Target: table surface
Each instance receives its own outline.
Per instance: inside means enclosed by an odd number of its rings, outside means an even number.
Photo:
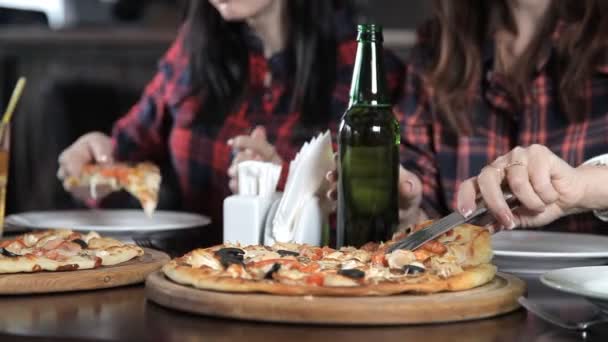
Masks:
[[[406,326],[365,327],[292,325],[249,322],[191,315],[164,308],[145,300],[143,285],[114,289],[63,294],[8,297],[0,297],[0,341],[187,341],[211,340],[230,341],[234,340],[255,341],[357,341],[361,340],[442,342],[458,340],[469,341],[608,341],[608,326],[600,327],[583,336],[579,333],[562,330],[544,322],[523,310],[494,318],[460,323]],[[586,318],[594,308],[583,299],[556,292],[545,287],[535,278],[525,277],[528,287],[528,297],[570,319]]]

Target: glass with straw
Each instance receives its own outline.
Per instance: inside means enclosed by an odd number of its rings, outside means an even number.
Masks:
[[[11,128],[10,124],[13,113],[16,107],[26,82],[25,78],[21,77],[18,81],[10,99],[9,103],[0,123],[0,236],[3,236],[4,226],[5,208],[7,183],[8,179],[9,160],[10,152],[10,134]]]

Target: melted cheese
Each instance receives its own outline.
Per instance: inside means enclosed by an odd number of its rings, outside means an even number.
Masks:
[[[358,283],[354,280],[348,277],[336,274],[328,274],[326,275],[325,275],[323,284],[324,286],[335,287],[349,287],[358,286]]]
[[[389,265],[389,268],[394,269],[401,269],[405,266],[410,264],[415,261],[416,261],[416,257],[412,251],[399,249],[392,252],[386,257]]]
[[[38,238],[36,235],[32,234],[25,234],[23,238],[23,240],[24,244],[28,247],[32,247],[33,246],[37,243],[38,239]]]
[[[431,261],[431,270],[437,275],[443,278],[447,278],[449,277],[463,272],[463,268],[456,264],[448,262],[444,263],[438,259],[434,258]]]
[[[82,236],[82,240],[86,242],[88,244],[91,239],[96,238],[100,238],[100,235],[96,232],[95,232],[92,231],[87,234]]]
[[[279,259],[280,255],[277,253],[273,251],[269,251],[264,249],[257,249],[255,250],[245,250],[245,254],[244,257],[247,263],[250,262],[256,262],[266,260],[275,259]]]
[[[198,267],[205,266],[211,268],[215,270],[222,270],[223,268],[219,260],[216,259],[214,255],[207,251],[197,249],[191,252],[186,261],[193,267]]]
[[[362,268],[366,265],[365,264],[357,260],[353,259],[345,261],[340,265],[341,269],[347,269]]]

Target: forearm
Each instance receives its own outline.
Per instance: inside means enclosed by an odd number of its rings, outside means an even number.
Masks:
[[[599,210],[608,209],[608,167],[602,166],[594,166],[584,165],[577,168],[584,185],[584,190],[578,205],[579,208],[585,210]]]

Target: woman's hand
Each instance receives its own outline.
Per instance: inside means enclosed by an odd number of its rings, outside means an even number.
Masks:
[[[422,198],[422,185],[420,179],[414,174],[400,166],[399,173],[398,192],[399,190],[399,206],[400,210],[399,215],[401,227],[407,227],[411,225],[427,219],[427,216],[420,207],[420,205]],[[338,173],[336,169],[328,173],[326,178],[329,182],[329,189],[326,194],[327,198],[333,202],[337,201],[337,191]]]
[[[111,138],[104,134],[99,132],[92,132],[84,135],[77,140],[70,146],[61,153],[58,159],[59,167],[57,175],[60,180],[64,180],[68,177],[73,176],[78,176],[83,166],[90,163],[112,163],[112,145]],[[90,198],[90,189],[86,187],[84,188],[75,188],[70,190],[75,197],[85,200]],[[96,192],[99,198],[103,197],[111,191],[109,189],[105,189],[101,186],[97,186]]]
[[[268,142],[265,129],[263,126],[257,126],[250,135],[241,135],[228,140],[228,145],[232,147],[235,153],[232,163],[227,172],[230,178],[229,185],[230,190],[235,194],[238,190],[238,182],[237,178],[238,174],[238,169],[237,167],[239,163],[248,160],[255,160],[274,163],[280,166],[283,162],[273,145]]]
[[[532,145],[526,148],[517,147],[507,154],[498,158],[491,164],[483,168],[478,176],[467,180],[461,185],[457,195],[458,210],[466,216],[473,212],[476,207],[476,197],[480,196],[496,219],[497,223],[490,228],[497,230],[505,228],[510,229],[517,227],[537,227],[545,225],[571,212],[584,208],[586,188],[584,174],[588,168],[584,167],[574,168],[557,156],[546,147],[541,145]],[[503,186],[507,186],[520,203],[520,207],[511,212],[504,199]]]

